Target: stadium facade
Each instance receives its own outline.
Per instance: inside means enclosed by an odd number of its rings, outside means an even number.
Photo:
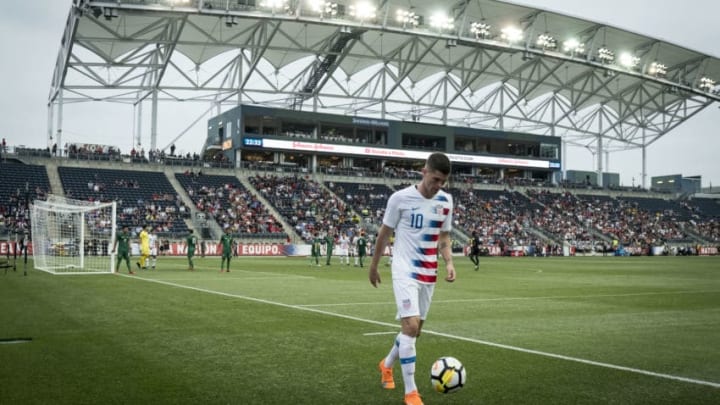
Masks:
[[[557,137],[430,124],[424,123],[307,112],[247,105],[242,105],[209,119],[204,156],[229,161],[236,167],[269,166],[287,167],[313,173],[319,172],[330,173],[349,170],[358,175],[375,175],[383,173],[390,167],[408,172],[417,171],[429,153],[438,151],[447,153],[453,162],[454,175],[478,176],[494,181],[511,177],[553,184],[560,180],[561,157],[561,140]]]

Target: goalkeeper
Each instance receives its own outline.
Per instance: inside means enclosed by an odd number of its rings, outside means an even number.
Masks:
[[[117,256],[115,268],[116,273],[119,269],[119,266],[123,258],[125,260],[127,268],[129,274],[135,274],[131,269],[129,258],[129,248],[130,236],[129,231],[127,226],[124,226],[122,232],[117,235],[113,248],[113,253],[117,252]]]
[[[147,229],[149,229],[149,225],[145,225],[139,235],[140,243],[140,261],[135,263],[139,269],[147,269],[147,261],[150,255],[150,244],[149,240],[150,238]]]

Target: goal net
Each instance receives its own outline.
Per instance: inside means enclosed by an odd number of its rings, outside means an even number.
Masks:
[[[116,213],[116,202],[101,203],[76,200],[50,195],[47,201],[36,200],[31,207],[31,230],[34,264],[34,268],[55,274],[92,274],[113,272],[112,245],[115,235]]]

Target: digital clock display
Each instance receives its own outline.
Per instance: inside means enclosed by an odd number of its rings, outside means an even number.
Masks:
[[[260,138],[249,138],[245,137],[247,138],[243,138],[243,145],[246,146],[253,146],[262,147],[263,145],[263,140]]]

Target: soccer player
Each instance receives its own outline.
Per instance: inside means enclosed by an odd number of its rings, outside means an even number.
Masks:
[[[122,232],[117,235],[113,247],[113,253],[117,252],[117,256],[115,269],[116,273],[119,269],[119,266],[123,258],[125,260],[127,268],[129,274],[135,274],[131,269],[129,258],[130,246],[130,234],[127,226],[124,226]]]
[[[354,260],[354,267],[358,267],[357,248],[357,241],[359,237],[359,233],[360,232],[356,231],[352,233],[352,238],[350,238],[349,251],[349,258]]]
[[[158,240],[157,236],[155,232],[151,230],[150,235],[149,233],[150,256],[151,268],[154,269],[156,268],[157,257],[158,253]]]
[[[320,239],[318,232],[315,232],[311,247],[311,255],[310,266],[314,260],[316,266],[320,267],[319,261],[321,254],[322,237]]]
[[[355,266],[357,266],[359,261],[360,267],[363,267],[363,261],[366,255],[367,251],[367,241],[365,237],[364,231],[361,231],[359,236],[356,241],[357,253],[355,260]]]
[[[469,257],[475,266],[474,269],[477,271],[479,268],[479,262],[480,246],[482,242],[474,230],[470,239],[470,252]]]
[[[328,267],[331,263],[330,262],[332,255],[335,241],[331,231],[328,231],[325,237],[326,250],[326,254],[327,258],[326,264]]]
[[[384,389],[394,389],[393,366],[396,361],[400,361],[405,391],[404,402],[408,405],[423,405],[415,382],[416,342],[428,313],[437,278],[438,258],[444,259],[447,274],[445,278],[446,282],[454,282],[456,274],[451,251],[451,238],[453,203],[452,196],[441,189],[448,179],[451,169],[449,158],[444,153],[433,153],[428,158],[423,168],[420,182],[393,193],[388,201],[369,270],[369,280],[373,287],[378,287],[381,281],[378,265],[393,232],[395,236],[394,256],[391,269],[393,289],[401,328],[387,356],[380,361],[381,382]]]
[[[231,229],[229,227],[225,229],[225,234],[221,236],[220,243],[222,247],[222,255],[220,271],[222,273],[223,271],[230,272],[230,262],[235,244],[231,233]],[[225,263],[225,270],[223,270],[223,266]]]
[[[149,234],[146,230],[150,227],[147,225],[142,228],[142,230],[139,235],[140,245],[140,258],[139,262],[136,262],[138,269],[147,269],[147,261],[150,255],[150,251]]]
[[[338,254],[340,258],[340,262],[341,266],[345,261],[348,267],[350,264],[349,254],[350,246],[350,239],[347,233],[341,233],[338,240],[339,244]]]
[[[197,241],[197,237],[194,233],[194,229],[189,229],[189,233],[186,238],[187,250],[188,270],[194,271],[194,263],[192,259],[194,258]]]

